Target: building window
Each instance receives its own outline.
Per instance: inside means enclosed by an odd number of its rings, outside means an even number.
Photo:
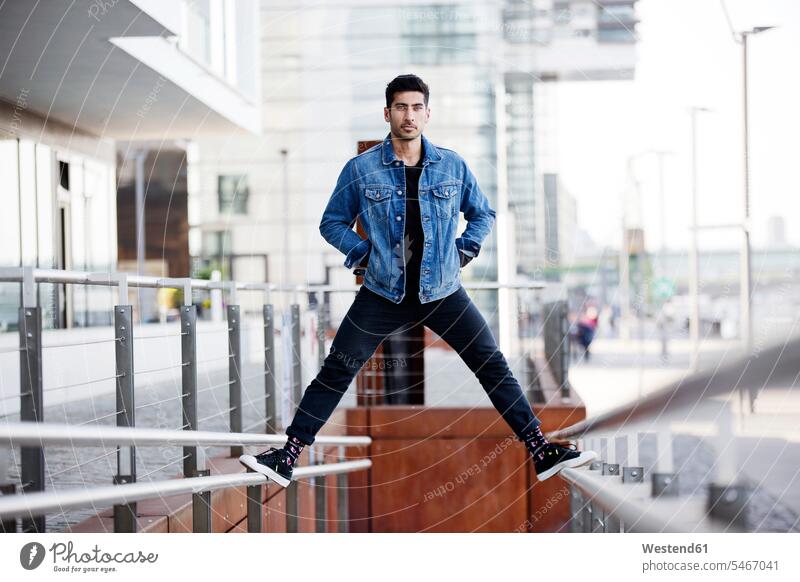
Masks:
[[[408,57],[411,64],[420,65],[438,65],[471,63],[475,61],[477,44],[476,33],[476,24],[473,12],[462,6],[450,5],[415,5],[406,9],[401,13],[403,26],[401,36],[409,51]]]
[[[218,188],[219,210],[220,214],[247,214],[247,203],[249,196],[249,191],[247,175],[222,175],[218,177]]]

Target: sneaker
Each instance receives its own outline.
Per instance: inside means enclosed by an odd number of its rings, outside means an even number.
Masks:
[[[277,449],[273,447],[267,451],[254,456],[245,454],[239,457],[240,463],[252,470],[260,473],[266,476],[273,481],[285,488],[291,483],[293,469],[291,459],[286,451],[282,449]]]
[[[586,465],[599,456],[593,451],[579,452],[575,444],[567,444],[565,445],[554,443],[547,443],[538,449],[533,453],[535,469],[539,481],[543,481],[558,473],[562,469],[568,467],[572,468]]]

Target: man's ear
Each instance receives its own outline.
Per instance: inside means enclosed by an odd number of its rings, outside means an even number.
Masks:
[[[389,113],[389,109],[385,107],[384,108],[384,120],[387,122],[391,121],[390,120]]]

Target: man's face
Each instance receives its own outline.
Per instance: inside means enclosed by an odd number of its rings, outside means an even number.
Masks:
[[[421,135],[430,117],[430,109],[425,105],[423,92],[414,91],[395,92],[391,108],[384,108],[384,118],[390,125],[390,131],[393,138],[406,139],[414,139]]]

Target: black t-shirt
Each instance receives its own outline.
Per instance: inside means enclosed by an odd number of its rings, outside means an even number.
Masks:
[[[421,150],[419,162],[413,166],[405,166],[406,192],[406,216],[404,238],[402,245],[404,259],[406,280],[406,299],[409,295],[418,299],[420,282],[420,273],[424,242],[424,234],[422,229],[420,207],[418,195],[419,178],[423,168],[424,146]]]

